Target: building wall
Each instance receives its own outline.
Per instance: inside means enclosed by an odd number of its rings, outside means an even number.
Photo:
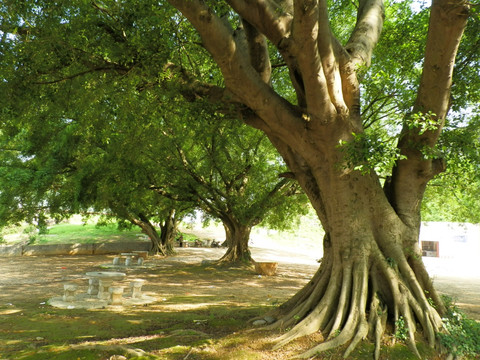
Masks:
[[[476,224],[462,223],[432,222],[423,222],[420,231],[420,247],[423,243],[424,256],[434,256],[444,258],[463,258],[480,259],[480,225]]]

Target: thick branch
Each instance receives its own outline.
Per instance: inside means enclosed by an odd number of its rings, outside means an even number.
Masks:
[[[338,113],[345,113],[347,109],[342,93],[342,82],[339,70],[338,56],[341,52],[341,47],[337,40],[331,31],[326,0],[321,0],[319,3],[319,17],[318,40],[318,47],[321,60],[328,87],[329,95]]]
[[[467,22],[469,5],[463,0],[434,0],[432,5],[422,78],[414,108],[414,112],[423,114],[418,121],[420,127],[410,128],[409,124],[405,124],[398,147],[407,159],[399,161],[393,175],[390,195],[392,204],[405,221],[415,226],[419,223],[419,212],[420,204],[427,182],[437,174],[444,170],[444,163],[439,159],[426,158],[423,151],[434,148],[440,134],[448,110],[454,62],[460,40]],[[434,120],[437,127],[425,130],[426,123]]]
[[[201,36],[205,47],[210,53],[220,68],[224,77],[227,88],[275,130],[281,133],[286,137],[290,137],[297,132],[302,123],[301,115],[297,109],[276,93],[261,78],[250,62],[247,49],[237,42],[236,36],[229,24],[223,21],[217,16],[212,11],[205,3],[199,0],[169,0],[169,2],[183,13],[197,30]]]
[[[432,6],[425,54],[425,58],[421,80],[414,109],[415,112],[419,111],[423,113],[431,112],[436,115],[439,123],[437,131],[424,133],[429,137],[428,145],[432,146],[436,143],[448,111],[451,90],[453,69],[455,63],[455,59],[462,35],[466,26],[469,13],[469,5],[463,0],[434,0]]]
[[[383,0],[360,0],[359,5],[356,25],[346,46],[347,51],[350,53],[353,63],[357,66],[369,66],[371,61],[373,50],[379,40],[383,25],[384,17],[384,11]]]
[[[293,10],[289,4],[281,6],[280,3],[290,3],[290,1],[256,0],[258,1],[234,0],[229,0],[227,1],[230,5],[239,15],[263,34],[274,44],[278,46],[281,40],[289,36],[290,34],[293,17]]]
[[[293,28],[293,42],[290,48],[297,59],[302,77],[305,93],[308,114],[314,118],[324,118],[326,114],[332,114],[334,110],[329,94],[327,84],[320,57],[318,46],[319,24],[319,10],[317,2],[307,1],[296,1],[294,12],[295,14]]]
[[[264,35],[263,35],[254,27],[249,23],[244,20],[242,21],[246,36],[246,40],[248,45],[250,60],[251,64],[260,76],[263,82],[270,84],[271,76],[271,69],[272,71],[268,50],[268,46]]]

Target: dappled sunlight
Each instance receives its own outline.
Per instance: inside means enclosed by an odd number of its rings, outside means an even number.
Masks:
[[[216,303],[206,302],[204,303],[191,303],[171,304],[167,304],[162,307],[162,311],[171,312],[175,312],[187,310],[191,310],[206,309],[212,306],[217,305],[227,305],[226,303],[220,302]]]
[[[4,258],[0,265],[0,272],[4,275],[0,279],[0,348],[8,354],[17,354],[25,349],[34,354],[41,349],[56,354],[65,353],[72,354],[72,358],[82,358],[82,352],[100,351],[115,354],[123,347],[133,347],[161,354],[161,359],[175,359],[177,351],[182,360],[192,348],[191,344],[208,339],[229,338],[228,334],[253,327],[248,320],[264,314],[287,300],[308,282],[318,267],[318,263],[303,258],[297,263],[279,261],[277,272],[275,276],[263,276],[256,274],[252,268],[233,268],[200,265],[203,259],[218,259],[225,249],[204,249],[189,248],[178,251],[174,257],[150,257],[147,261],[152,265],[148,268],[128,268],[123,282],[126,287],[130,278],[143,279],[142,293],[155,298],[153,303],[143,305],[121,306],[108,306],[96,309],[62,309],[54,308],[45,303],[48,298],[62,296],[64,283],[76,283],[82,293],[87,291],[88,281],[85,272],[102,271],[100,266],[111,261],[113,255],[21,257]],[[459,281],[455,289],[468,299],[474,299],[476,287],[463,291]],[[462,301],[461,306],[479,315],[480,305],[468,301]],[[273,249],[265,253],[264,260],[276,260]],[[207,346],[204,350],[191,351],[199,357],[210,353]],[[279,258],[294,260],[294,255],[282,253]],[[257,341],[256,337],[245,337],[245,343]],[[435,279],[436,283],[443,287],[442,279]],[[238,333],[231,341],[239,343]],[[257,347],[265,346],[265,339]],[[230,354],[225,346],[226,356]]]
[[[0,315],[8,315],[12,314],[19,313],[23,310],[20,309],[7,309],[3,310],[0,310]]]
[[[132,344],[149,340],[152,340],[160,338],[165,336],[162,334],[157,334],[155,335],[135,336],[123,338],[113,338],[108,340],[98,341],[88,341],[82,342],[77,344],[78,347],[92,345],[96,345],[100,344],[103,345],[126,344]]]

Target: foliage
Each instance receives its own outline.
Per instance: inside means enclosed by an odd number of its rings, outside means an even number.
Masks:
[[[472,114],[469,123],[465,125],[463,117],[454,118],[445,130],[437,148],[442,152],[448,167],[445,172],[440,174],[432,181],[425,194],[425,200],[422,205],[423,219],[427,221],[447,221],[480,223],[480,208],[477,200],[480,195],[480,171],[479,167],[480,161],[480,136],[479,117]]]
[[[448,312],[443,320],[446,333],[439,333],[438,335],[442,344],[447,350],[450,353],[457,357],[470,356],[476,357],[480,356],[480,323],[472,319],[467,318],[465,314],[461,311],[458,308],[448,296],[445,296],[444,299]]]
[[[401,315],[395,323],[395,333],[394,335],[396,339],[405,341],[408,337],[408,330],[406,326],[404,318]]]
[[[374,171],[384,176],[388,175],[390,170],[394,165],[396,161],[407,158],[400,154],[398,149],[389,141],[384,141],[382,137],[376,132],[366,132],[368,133],[352,134],[353,139],[349,142],[344,141],[339,144],[339,147],[345,155],[347,162],[344,167],[352,168],[365,174],[370,171]]]
[[[5,35],[1,47],[8,56],[3,59],[2,91],[9,96],[0,100],[3,114],[0,130],[0,172],[3,176],[0,183],[0,223],[6,224],[25,220],[38,223],[44,213],[61,219],[77,212],[101,211],[108,217],[124,219],[120,226],[140,215],[158,222],[174,207],[179,217],[199,206],[218,219],[221,212],[232,212],[241,224],[263,221],[277,227],[289,227],[297,212],[303,212],[306,198],[294,193],[296,189],[289,180],[284,191],[272,196],[278,184],[288,182],[277,177],[286,170],[285,165],[262,134],[242,125],[229,110],[199,99],[195,83],[188,74],[201,78],[213,85],[223,85],[219,71],[193,41],[198,37],[188,22],[175,16],[172,8],[145,1],[132,8],[123,4],[85,3],[80,1],[52,5],[47,2],[36,3],[36,11],[27,3],[24,8],[6,4],[2,9],[6,15],[0,29]],[[294,195],[284,196],[287,189]]]

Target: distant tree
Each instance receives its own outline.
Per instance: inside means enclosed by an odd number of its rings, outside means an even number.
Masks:
[[[252,262],[248,244],[252,228],[259,224],[275,228],[288,228],[299,215],[306,212],[306,198],[288,172],[285,165],[264,134],[254,129],[244,127],[242,123],[215,111],[211,108],[206,109],[197,105],[189,112],[186,105],[179,110],[172,109],[160,128],[156,131],[165,133],[157,147],[150,146],[145,150],[150,158],[157,159],[159,167],[166,166],[166,179],[152,180],[152,188],[158,193],[176,200],[183,200],[194,202],[207,216],[221,221],[225,229],[228,250],[219,262]]]
[[[58,19],[34,28],[22,28],[5,44],[17,57],[5,59],[5,69],[24,62],[30,65],[13,73],[5,72],[3,89],[12,96],[3,100],[3,109],[10,111],[3,124],[6,147],[18,140],[21,145],[17,152],[10,152],[7,156],[29,159],[24,165],[31,167],[33,177],[44,171],[53,174],[45,182],[44,188],[31,187],[35,198],[25,199],[24,203],[43,203],[51,213],[72,213],[74,209],[85,211],[91,208],[140,226],[152,239],[155,251],[162,253],[168,252],[161,238],[170,231],[173,218],[164,217],[173,210],[200,208],[211,217],[220,220],[224,225],[229,246],[222,262],[252,261],[248,245],[251,228],[261,222],[276,227],[288,227],[297,215],[305,211],[305,196],[301,194],[293,179],[280,174],[288,172],[284,162],[260,131],[245,127],[236,119],[236,110],[222,104],[213,105],[201,100],[204,94],[214,92],[217,87],[195,81],[194,74],[207,70],[209,79],[218,78],[218,71],[209,65],[202,65],[202,55],[175,52],[167,46],[171,41],[181,45],[183,35],[193,31],[188,27],[181,31],[158,21],[174,15],[172,10],[155,10],[155,19],[141,7],[135,10],[135,20],[169,27],[173,34],[139,47],[124,43],[119,29],[134,16],[120,8],[108,10],[89,5],[81,9],[86,15],[65,23],[65,33],[57,34],[53,26]],[[96,43],[85,42],[76,33],[93,24],[106,38]],[[153,64],[144,46],[161,51],[150,56],[161,57]],[[24,103],[15,99],[15,93],[21,90],[31,101]],[[151,222],[159,221],[164,229],[158,236]],[[171,56],[180,64],[187,64],[188,70],[167,60]],[[36,32],[36,42],[28,42],[30,31]],[[49,58],[37,65],[38,54]],[[58,50],[68,58],[58,57]],[[18,189],[7,196],[12,196],[22,190]]]

